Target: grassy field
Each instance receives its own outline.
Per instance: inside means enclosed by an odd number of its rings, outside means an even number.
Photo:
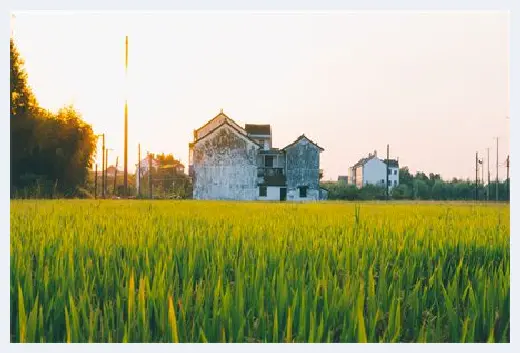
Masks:
[[[303,204],[168,201],[11,201],[10,286],[11,342],[425,342],[510,342],[510,233],[508,205],[441,204],[327,203]]]

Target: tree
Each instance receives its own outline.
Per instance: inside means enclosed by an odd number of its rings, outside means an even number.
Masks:
[[[91,127],[82,120],[80,114],[71,106],[62,108],[55,114],[40,107],[27,82],[27,74],[23,67],[23,62],[12,39],[10,44],[11,74],[10,126],[11,142],[11,195],[17,194],[19,190],[36,189],[38,196],[50,196],[58,192],[66,196],[75,196],[78,188],[86,185],[87,181],[88,169],[92,166],[93,158],[96,147],[96,138]]]

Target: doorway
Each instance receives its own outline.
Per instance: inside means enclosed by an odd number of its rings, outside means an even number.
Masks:
[[[286,201],[287,195],[287,188],[283,187],[284,188],[280,188],[280,201]]]

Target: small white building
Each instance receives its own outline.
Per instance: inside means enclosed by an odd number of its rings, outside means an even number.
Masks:
[[[349,184],[357,185],[356,187],[360,188],[366,185],[374,185],[382,187],[386,187],[387,173],[387,162],[388,164],[388,181],[390,189],[399,185],[399,167],[398,160],[393,159],[383,160],[377,157],[377,151],[374,151],[374,154],[370,153],[367,158],[360,159],[354,166],[349,169]]]

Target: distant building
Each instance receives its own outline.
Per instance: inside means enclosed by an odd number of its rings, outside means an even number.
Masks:
[[[387,169],[387,162],[388,164],[388,177],[389,189],[399,185],[399,167],[398,160],[392,159],[386,160],[378,159],[376,150],[374,153],[370,153],[368,157],[360,159],[355,165],[351,167],[349,171],[350,175],[350,184],[355,185],[360,188],[366,185],[376,185],[382,187],[386,187]]]
[[[348,184],[348,180],[349,180],[348,176],[338,176],[338,183]]]
[[[273,148],[271,125],[246,124],[243,128],[221,111],[219,114],[198,129],[193,132],[193,142],[189,144],[189,174],[193,180],[193,195],[195,199],[261,200],[319,200],[324,193],[320,191],[319,181],[321,173],[319,166],[319,157],[323,149],[304,135],[299,136],[294,142],[281,149]]]

